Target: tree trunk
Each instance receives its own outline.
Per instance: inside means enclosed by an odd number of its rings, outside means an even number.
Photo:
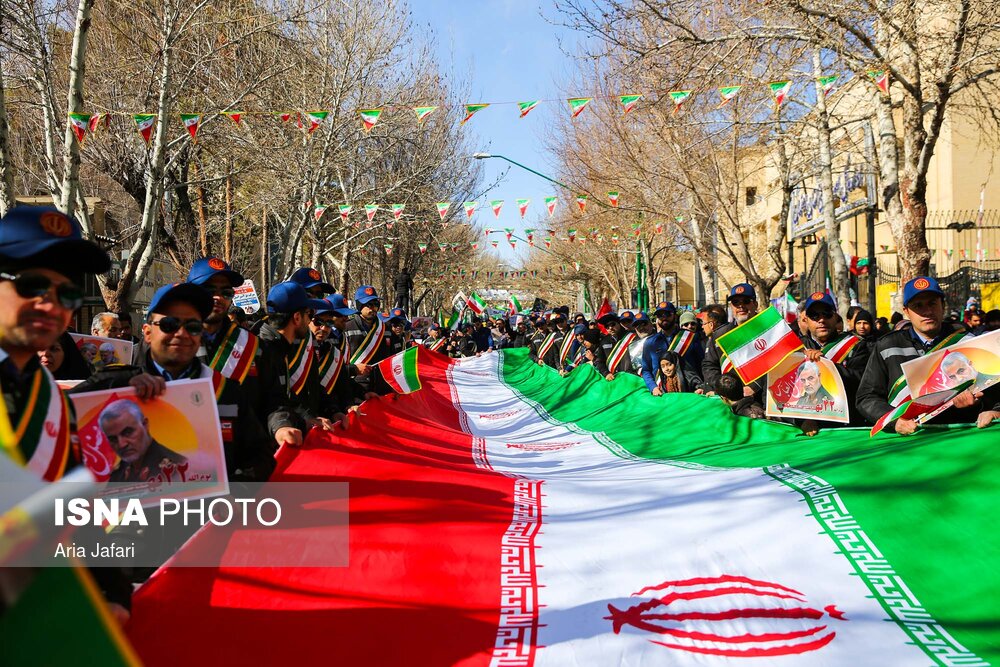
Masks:
[[[817,98],[815,109],[818,117],[817,133],[818,137],[818,177],[822,198],[822,212],[826,234],[832,287],[836,302],[841,315],[846,318],[846,312],[850,304],[848,272],[840,242],[841,236],[840,224],[836,218],[834,200],[829,118],[827,111],[823,87],[819,80],[823,75],[819,49],[813,51],[813,75]]]
[[[70,65],[69,86],[67,105],[67,113],[78,113],[84,110],[84,86],[86,59],[87,36],[90,28],[90,16],[94,0],[80,0],[73,37]],[[76,203],[76,194],[79,187],[80,148],[71,123],[67,122],[64,136],[63,171],[63,178],[58,208],[72,217]]]
[[[265,205],[262,211],[261,220],[262,227],[260,257],[260,280],[259,289],[261,297],[266,295],[269,288],[270,276],[270,268],[268,246],[268,222],[267,209]]]
[[[344,242],[341,248],[341,271],[339,283],[341,293],[346,297],[349,293],[351,287],[350,282],[350,275],[349,268],[351,255],[350,244],[348,240],[349,232],[347,226],[344,229]]]
[[[13,167],[10,162],[9,141],[9,135],[5,102],[3,74],[2,67],[0,67],[0,217],[6,215],[7,211],[16,204],[13,180]]]
[[[227,263],[232,262],[233,229],[232,218],[232,182],[231,169],[228,169],[225,183],[225,221],[224,244],[224,258]]]

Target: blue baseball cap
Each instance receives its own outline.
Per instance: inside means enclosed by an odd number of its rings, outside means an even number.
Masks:
[[[807,313],[813,305],[818,303],[826,305],[832,310],[836,311],[836,305],[833,298],[829,293],[823,292],[815,292],[806,299],[805,306],[805,310]]]
[[[161,309],[172,303],[180,301],[192,305],[199,313],[203,319],[207,318],[213,310],[213,299],[210,293],[202,287],[190,282],[179,282],[165,285],[159,288],[154,294],[147,310],[147,314],[162,313]]]
[[[588,326],[585,324],[576,324],[573,329],[573,335],[579,334],[583,334],[588,330]]]
[[[101,274],[111,269],[111,261],[106,252],[93,242],[83,238],[81,227],[76,220],[53,207],[19,205],[10,209],[0,221],[0,266],[9,270],[37,267],[55,270],[78,282],[82,281],[82,274]]]
[[[647,313],[641,311],[634,315],[634,321],[636,324],[645,322],[649,322],[651,321]]]
[[[402,308],[397,308],[392,309],[387,316],[387,321],[400,320],[408,325],[409,321],[405,312]]]
[[[370,285],[361,285],[356,290],[354,299],[357,304],[362,305],[374,300],[379,300],[379,297],[374,287]]]
[[[432,324],[428,327],[428,331],[439,331],[441,330],[441,326],[435,323],[433,324]]]
[[[619,315],[613,312],[609,312],[599,318],[597,321],[600,324],[604,324],[621,321]]]
[[[630,311],[626,310],[621,313],[619,317],[619,321],[623,324],[632,324],[635,320],[635,315]]]
[[[341,294],[335,293],[323,300],[331,304],[330,310],[338,315],[345,316],[350,316],[358,313],[358,311],[350,307],[347,303],[346,298]]]
[[[310,298],[302,285],[298,283],[287,281],[276,285],[268,292],[266,303],[268,313],[282,313],[287,314],[296,312],[307,308],[317,311],[328,307],[326,301]]]
[[[208,257],[197,260],[189,272],[187,279],[188,282],[198,285],[202,285],[216,275],[220,275],[227,279],[232,287],[236,287],[244,284],[244,277],[240,274],[232,269],[225,261],[217,257]]]
[[[921,276],[911,280],[904,285],[903,292],[903,305],[904,307],[915,297],[923,293],[931,293],[936,294],[944,298],[945,295],[935,278]]]
[[[298,283],[306,289],[311,289],[317,287],[321,287],[324,293],[333,293],[337,290],[331,285],[322,281],[322,277],[319,271],[314,268],[308,267],[301,267],[292,273],[288,281]]]
[[[749,283],[741,283],[733,286],[727,299],[727,302],[732,300],[735,297],[742,296],[747,297],[754,301],[758,300],[754,289]]]
[[[658,316],[661,312],[666,313],[676,313],[676,308],[671,302],[667,301],[663,301],[656,305],[656,309],[654,311],[654,316]]]

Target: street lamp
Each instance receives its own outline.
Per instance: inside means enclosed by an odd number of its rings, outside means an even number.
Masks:
[[[478,160],[495,158],[504,160],[512,164],[568,190],[572,190],[568,186],[561,182],[516,161],[503,155],[478,152],[472,155],[473,158]]]

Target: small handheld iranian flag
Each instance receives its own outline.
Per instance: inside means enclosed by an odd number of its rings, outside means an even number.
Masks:
[[[516,200],[520,215],[522,219],[525,217],[528,206],[530,203],[530,199],[525,198],[521,198]]]
[[[81,145],[84,143],[92,115],[87,113],[70,113],[69,116],[70,125],[77,140]]]
[[[555,208],[557,203],[557,197],[553,196],[543,198],[550,218],[553,217]]]
[[[183,123],[193,141],[196,141],[196,136],[200,127],[201,118],[201,114],[180,114]]]
[[[515,295],[512,292],[509,296],[509,313],[512,315],[516,315],[522,311],[522,307],[519,301]]]
[[[718,88],[719,94],[720,92],[721,101],[718,108],[720,108],[732,100],[738,94],[742,87],[742,85],[737,85],[733,86],[727,86]]]
[[[364,205],[364,207],[368,223],[371,222],[376,214],[379,207],[375,204]]]
[[[587,201],[588,196],[584,194],[576,196],[576,202],[578,206],[581,213],[585,212]]]
[[[395,355],[376,364],[384,379],[397,394],[409,394],[422,388],[418,373],[418,353],[422,346],[415,346]]]
[[[526,115],[540,103],[537,99],[532,101],[518,102],[517,104],[519,108],[520,112],[519,118],[524,118]]]
[[[644,96],[640,94],[638,95],[623,95],[619,96],[620,103],[623,109],[623,113],[626,114],[633,110],[641,99]]]
[[[475,292],[472,292],[470,297],[468,298],[467,303],[469,307],[476,315],[479,315],[486,311],[487,306],[486,302]]]
[[[607,194],[609,201],[610,205],[617,208],[619,203],[619,191],[608,191]]]
[[[365,132],[370,132],[372,128],[376,125],[383,111],[382,109],[362,109],[358,112],[361,119]]]
[[[932,412],[947,404],[956,396],[970,387],[976,380],[970,379],[952,388],[927,394],[911,400],[907,400],[884,415],[879,419],[870,431],[870,436],[874,436],[881,431],[890,423],[899,419],[913,419]]]
[[[438,108],[437,106],[424,106],[420,107],[412,107],[417,119],[419,125],[421,124],[426,117]]]
[[[450,202],[436,202],[436,208],[441,220],[444,220],[447,214],[450,207]]]
[[[782,105],[786,98],[791,86],[791,81],[786,80],[784,81],[779,81],[768,83],[769,87],[775,99],[775,106],[779,107]]]
[[[790,354],[802,348],[803,344],[774,307],[770,307],[718,338],[717,344],[728,357],[740,378],[747,384],[763,376],[782,361]]]
[[[674,105],[673,114],[680,110],[682,104],[689,98],[692,93],[692,90],[682,90],[678,91],[672,91],[668,93]]]
[[[149,145],[154,124],[157,116],[153,114],[134,114],[133,117],[135,123],[138,131],[147,145]]]
[[[476,201],[467,201],[463,203],[463,204],[467,219],[471,219],[473,216],[476,208],[478,204]]]
[[[465,107],[466,111],[466,115],[460,123],[460,125],[464,125],[467,121],[471,119],[473,115],[490,105],[487,103],[481,103],[479,104],[467,104]]]
[[[503,200],[491,200],[490,203],[491,208],[494,214],[497,219],[499,218],[500,212],[504,202]]]
[[[391,204],[390,208],[393,216],[396,221],[400,221],[399,220],[405,208],[405,204]]]
[[[839,75],[831,75],[829,76],[819,77],[818,81],[824,93],[824,96],[828,96],[832,91],[834,86],[839,79]]]
[[[569,98],[567,101],[571,109],[572,118],[576,118],[586,107],[591,102],[592,98]]]

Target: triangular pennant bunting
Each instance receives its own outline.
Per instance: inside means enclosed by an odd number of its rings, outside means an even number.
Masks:
[[[358,112],[361,119],[365,132],[370,132],[372,128],[376,125],[383,111],[382,109],[362,109]]]
[[[569,98],[567,101],[571,109],[572,118],[576,118],[586,107],[591,102],[592,98]]]
[[[152,132],[156,119],[156,115],[152,114],[134,114],[133,119],[136,125],[137,130],[142,137],[145,143],[149,145],[151,138]]]
[[[191,138],[191,139],[196,141],[196,137],[201,123],[201,114],[180,114],[181,119]]]
[[[776,107],[780,107],[784,103],[791,86],[791,81],[786,80],[784,81],[777,81],[769,83],[769,88],[774,97]]]
[[[525,217],[527,209],[530,203],[530,199],[517,199],[516,202],[519,210],[520,216],[522,219]]]
[[[619,96],[619,100],[625,114],[626,114],[633,110],[640,100],[642,99],[643,95],[639,94],[640,95],[623,95]]]
[[[464,125],[467,121],[471,119],[473,115],[490,105],[487,103],[482,103],[478,104],[469,104],[465,105],[466,116],[462,120],[459,125]]]
[[[517,104],[519,108],[520,112],[519,118],[525,117],[532,109],[534,109],[539,103],[538,99],[533,101],[519,102]]]
[[[555,208],[557,203],[557,197],[553,196],[543,198],[550,218],[553,217]]]
[[[439,107],[436,106],[423,106],[419,107],[412,107],[417,119],[418,124],[423,122],[425,118],[433,112]]]
[[[677,91],[672,91],[668,93],[674,105],[673,114],[680,110],[682,104],[689,98],[692,93],[692,90],[681,90]]]

